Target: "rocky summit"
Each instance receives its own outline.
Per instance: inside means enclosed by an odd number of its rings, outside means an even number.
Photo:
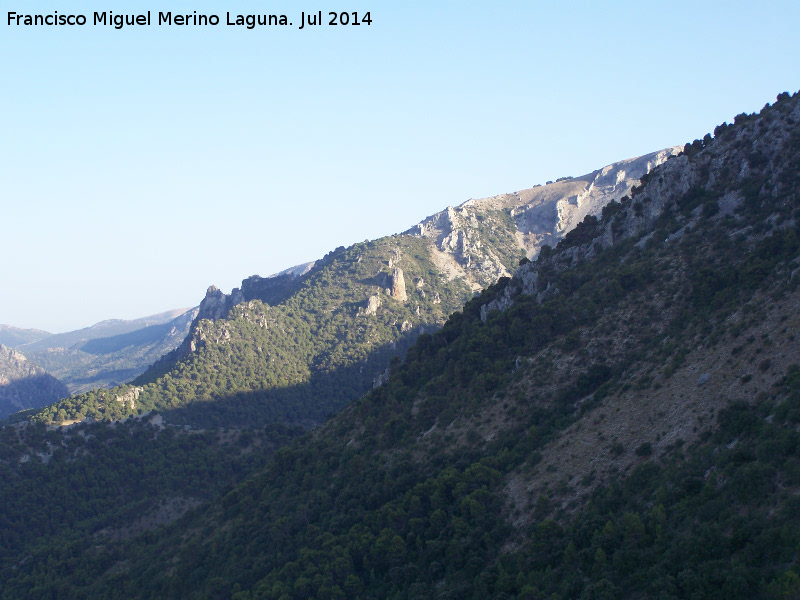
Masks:
[[[404,233],[424,237],[433,240],[432,251],[438,264],[452,276],[464,277],[474,289],[482,289],[500,277],[510,275],[509,258],[523,256],[529,259],[536,257],[543,245],[554,246],[570,231],[588,215],[598,216],[604,206],[629,194],[644,175],[681,151],[681,147],[671,147],[639,157],[617,162],[580,177],[566,177],[524,190],[481,199],[471,199],[456,207],[450,207],[425,219]]]

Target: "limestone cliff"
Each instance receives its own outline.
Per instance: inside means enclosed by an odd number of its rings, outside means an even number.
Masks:
[[[544,245],[553,246],[588,215],[598,216],[605,205],[628,195],[644,175],[680,152],[681,147],[671,147],[639,157],[617,162],[580,177],[568,178],[516,192],[482,199],[471,199],[456,207],[450,207],[425,219],[405,233],[430,238],[441,266],[453,277],[465,277],[476,290],[490,284],[499,277],[510,275],[521,257],[533,259]]]
[[[440,285],[451,285],[460,290],[459,305],[468,300],[471,295],[512,272],[523,258],[534,258],[544,244],[554,245],[588,214],[596,215],[610,202],[626,196],[647,172],[680,152],[680,148],[674,147],[612,164],[578,178],[564,178],[554,183],[484,199],[470,200],[456,207],[450,207],[427,218],[411,229],[397,236],[372,276],[357,281],[339,282],[334,285],[363,285],[365,294],[356,310],[361,316],[377,315],[389,305],[381,300],[384,295],[408,307],[416,319],[398,321],[401,332],[408,332],[431,316],[425,312],[440,313],[442,302]],[[341,246],[317,261],[295,266],[268,277],[252,276],[242,281],[242,286],[226,294],[214,286],[209,287],[187,337],[179,347],[165,356],[135,382],[144,383],[154,381],[179,361],[216,339],[227,339],[223,333],[209,334],[208,329],[213,323],[226,319],[234,307],[257,299],[270,306],[278,306],[292,298],[317,274],[344,252]],[[425,243],[424,260],[433,266],[424,276],[414,277],[409,270],[419,257],[404,256],[401,246],[416,245],[421,237]],[[411,288],[406,285],[408,275]]]

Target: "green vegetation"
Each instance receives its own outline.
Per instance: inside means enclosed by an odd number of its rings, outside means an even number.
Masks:
[[[516,227],[513,218],[507,210],[487,210],[477,215],[477,231],[483,247],[491,249],[503,265],[509,271],[513,271],[517,266],[521,256],[525,256],[524,250],[521,249],[515,235]]]
[[[13,575],[19,563],[46,552],[48,564],[56,566],[58,573],[83,578],[83,573],[72,571],[78,556],[88,557],[108,543],[123,541],[155,527],[160,517],[165,523],[197,504],[214,499],[255,470],[262,468],[271,452],[302,431],[275,424],[259,430],[231,430],[188,432],[169,427],[160,428],[148,422],[157,415],[149,414],[145,419],[111,423],[86,423],[65,428],[47,428],[42,424],[7,426],[0,430],[0,570],[3,582]],[[53,582],[35,581],[35,577],[20,583],[32,598]]]
[[[507,555],[486,571],[485,580],[494,584],[485,590],[490,595],[504,592],[518,598],[620,598],[638,594],[646,598],[706,598],[710,599],[795,598],[800,592],[800,574],[796,557],[800,534],[796,521],[799,500],[794,492],[800,484],[800,435],[795,428],[800,416],[800,369],[795,365],[776,391],[775,398],[754,404],[736,403],[718,415],[718,429],[684,452],[676,446],[660,463],[644,462],[626,479],[596,490],[587,506],[566,527],[552,520],[536,524],[526,549]]]
[[[234,307],[228,317],[215,322],[203,321],[193,335],[198,349],[165,373],[146,374],[137,381],[141,388],[133,404],[123,398],[134,391],[134,386],[122,386],[109,390],[97,390],[63,400],[39,413],[34,419],[46,423],[87,418],[113,420],[146,410],[162,410],[170,422],[200,426],[260,426],[276,422],[312,426],[370,388],[374,377],[386,368],[391,357],[404,352],[422,329],[436,329],[471,294],[463,282],[446,280],[429,260],[428,241],[403,235],[338,249],[323,258],[283,301],[273,307],[256,298]],[[387,261],[393,257],[403,269],[409,299],[403,303],[384,293],[390,271]],[[366,298],[374,293],[383,299],[376,315],[363,315]],[[424,283],[418,291],[414,284],[421,278]],[[404,332],[402,325],[405,321],[410,327]]]

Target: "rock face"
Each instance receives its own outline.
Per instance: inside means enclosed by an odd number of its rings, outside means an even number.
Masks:
[[[115,395],[115,401],[129,406],[131,410],[135,409],[136,405],[135,401],[138,399],[140,394],[144,389],[140,387],[133,387],[121,395]]]
[[[368,297],[363,313],[365,316],[371,315],[376,315],[377,311],[381,304],[380,298],[375,295]]]
[[[43,369],[27,360],[25,356],[17,351],[0,345],[0,418],[4,418],[21,410],[45,406],[69,395],[66,386],[50,375]]]
[[[421,331],[434,329],[478,291],[514,271],[522,259],[536,255],[544,243],[553,243],[562,237],[585,215],[600,212],[603,206],[629,192],[639,178],[676,151],[671,148],[636,159],[622,161],[579,178],[568,178],[543,186],[481,200],[471,200],[433,215],[405,233],[333,250],[317,261],[293,267],[269,277],[251,276],[229,294],[210,286],[182,342],[135,379],[124,379],[135,385],[145,385],[170,374],[179,361],[212,345],[238,344],[244,333],[233,320],[249,311],[252,301],[268,307],[252,318],[260,329],[269,330],[268,322],[304,312],[311,338],[335,321],[342,321],[335,327],[361,327],[365,337],[352,336],[338,348],[314,348],[318,355],[309,359],[293,350],[289,354],[299,372],[329,368],[336,361],[354,359],[346,353],[363,344],[371,348],[375,362],[368,367],[374,374],[383,370],[394,352],[401,353]],[[255,362],[266,372],[279,368],[274,349],[284,342],[275,338],[261,347],[264,360]],[[368,368],[360,363],[358,377]],[[341,334],[320,339],[341,339]],[[318,403],[313,395],[306,401]],[[384,343],[376,350],[378,339]]]
[[[204,319],[217,320],[225,317],[233,306],[244,300],[243,296],[239,288],[234,288],[229,296],[225,294],[215,286],[211,285],[207,290],[205,297],[200,304],[197,319]]]
[[[402,269],[396,266],[391,277],[391,296],[395,299],[401,302],[405,302],[407,298],[404,276]]]
[[[256,299],[268,304],[276,304],[289,297],[294,290],[293,285],[314,266],[314,261],[295,266],[268,277],[252,276],[242,281],[242,288],[233,288],[230,294],[226,294],[213,285],[208,288],[187,331],[179,345],[153,363],[153,370],[143,375],[143,381],[150,381],[154,377],[166,371],[169,367],[198,349],[205,343],[199,331],[201,321],[206,320],[214,322],[226,318],[233,308],[245,302]]]
[[[597,248],[604,249],[651,231],[636,243],[642,249],[654,234],[651,230],[659,218],[666,212],[677,214],[695,198],[713,198],[706,206],[697,206],[688,216],[679,216],[684,225],[667,235],[663,243],[675,244],[704,218],[716,221],[734,216],[745,204],[744,194],[737,186],[753,185],[756,176],[771,181],[789,180],[797,166],[784,164],[787,147],[791,149],[793,125],[800,119],[800,102],[787,102],[778,110],[774,110],[764,117],[738,129],[735,137],[724,128],[718,128],[722,141],[697,142],[684,148],[685,152],[673,160],[658,161],[675,148],[606,167],[597,172],[597,186],[615,190],[622,189],[621,184],[612,185],[621,176],[612,176],[611,167],[633,163],[638,174],[640,169],[658,166],[657,170],[648,174],[645,193],[631,193],[632,197],[624,198],[618,210],[591,223],[584,221],[584,232],[565,248],[559,248],[559,260],[554,273],[594,258]],[[515,296],[521,293],[534,296],[540,304],[558,290],[544,278],[540,261],[526,263],[515,271],[509,285],[495,298],[481,307],[481,318],[485,321],[492,310],[504,310],[513,304]],[[743,139],[750,139],[751,148],[746,155],[739,147]],[[686,152],[701,153],[702,160],[690,160]],[[582,211],[585,216],[597,216],[601,208]],[[731,189],[720,190],[717,186],[720,181],[729,182]],[[777,227],[778,216],[772,215],[769,221],[772,227]],[[779,190],[777,186],[770,194],[777,195]]]
[[[582,177],[564,179],[552,184],[478,200],[469,200],[456,207],[450,207],[427,218],[401,235],[430,240],[428,252],[437,274],[450,281],[459,280],[474,293],[493,283],[500,277],[510,275],[523,257],[531,258],[537,255],[543,244],[554,245],[588,214],[599,214],[603,206],[628,194],[642,176],[681,150],[675,147],[612,164]],[[188,334],[181,345],[154,363],[153,368],[136,382],[152,381],[182,359],[206,344],[199,331],[200,320],[215,322],[226,318],[233,307],[252,300],[259,300],[274,307],[291,297],[311,274],[323,268],[345,249],[341,246],[318,261],[292,267],[268,277],[251,276],[227,295],[214,286],[209,287]],[[380,305],[379,295],[385,293],[402,304],[409,301],[402,265],[408,268],[400,248],[396,246],[385,258],[368,283],[378,288],[371,290],[369,300],[357,310],[363,316],[376,314]],[[412,291],[417,301],[439,306],[443,297],[431,286],[435,283],[420,276],[414,279]],[[420,317],[421,310],[418,304],[413,313]]]
[[[546,185],[483,199],[471,199],[456,207],[450,207],[427,218],[404,233],[429,238],[433,241],[442,263],[449,266],[453,277],[466,277],[476,290],[490,284],[499,277],[510,275],[520,258],[534,259],[543,245],[553,246],[588,215],[598,216],[605,205],[626,196],[645,174],[681,151],[681,147],[672,147],[639,157],[614,163],[581,177],[567,178]]]
[[[374,377],[373,382],[373,388],[377,388],[385,384],[389,379],[390,373],[390,369],[388,366],[386,369]]]

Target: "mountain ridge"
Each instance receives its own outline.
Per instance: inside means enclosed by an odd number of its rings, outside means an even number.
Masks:
[[[433,215],[408,232],[336,249],[318,261],[290,268],[271,277],[250,276],[228,294],[210,286],[184,341],[131,383],[144,389],[138,407],[143,410],[182,407],[181,418],[198,418],[207,425],[203,412],[225,412],[212,418],[222,424],[233,417],[226,405],[236,405],[236,419],[243,419],[244,397],[270,405],[259,411],[251,410],[249,418],[272,418],[296,424],[292,403],[302,403],[305,425],[318,424],[326,415],[368,390],[386,369],[392,355],[401,355],[419,334],[436,329],[480,288],[516,266],[527,254],[536,253],[542,239],[560,239],[578,214],[594,212],[638,183],[637,177],[677,152],[673,147],[614,164],[580,177],[482,201],[472,201]],[[103,401],[100,392],[61,402],[38,419],[120,418],[133,408]],[[277,337],[272,327],[302,335],[300,345]],[[247,357],[247,368],[229,368],[228,353]],[[346,364],[350,375],[336,375],[336,384],[329,375]],[[197,384],[187,385],[184,374],[195,371]],[[330,398],[321,408],[312,409],[320,395]],[[122,388],[109,394],[124,396],[129,388]],[[256,324],[259,342],[251,341]],[[209,402],[216,397],[228,398],[223,402]],[[281,348],[280,354],[269,351],[269,347]],[[548,219],[530,216],[544,212]]]
[[[0,324],[0,343],[10,348],[14,348],[20,345],[36,341],[52,335],[51,333],[43,330],[20,328],[13,326],[4,324]]]
[[[69,348],[79,343],[102,337],[124,334],[151,325],[163,324],[191,310],[182,308],[167,311],[134,319],[108,319],[100,321],[90,326],[71,331],[55,334],[49,333],[48,337],[18,345],[22,351],[40,351],[53,347],[60,347]]]
[[[675,146],[633,158],[616,162],[579,177],[564,178],[528,189],[481,199],[470,199],[455,207],[450,207],[428,217],[403,233],[432,238],[441,254],[455,259],[457,269],[471,266],[475,252],[485,243],[481,225],[488,215],[508,211],[514,225],[508,228],[527,259],[535,258],[543,245],[553,246],[588,215],[598,216],[603,206],[630,194],[632,189],[646,173],[679,153],[683,149]],[[482,289],[500,277],[511,275],[500,258],[491,249],[489,259],[478,263],[469,279],[473,289]]]
[[[198,309],[175,309],[133,320],[113,319],[101,321],[89,327],[59,334],[35,335],[35,339],[16,344],[15,348],[20,351],[66,385],[71,394],[98,388],[111,387],[128,381],[140,374],[162,355],[180,344],[187,334],[194,315]]]

